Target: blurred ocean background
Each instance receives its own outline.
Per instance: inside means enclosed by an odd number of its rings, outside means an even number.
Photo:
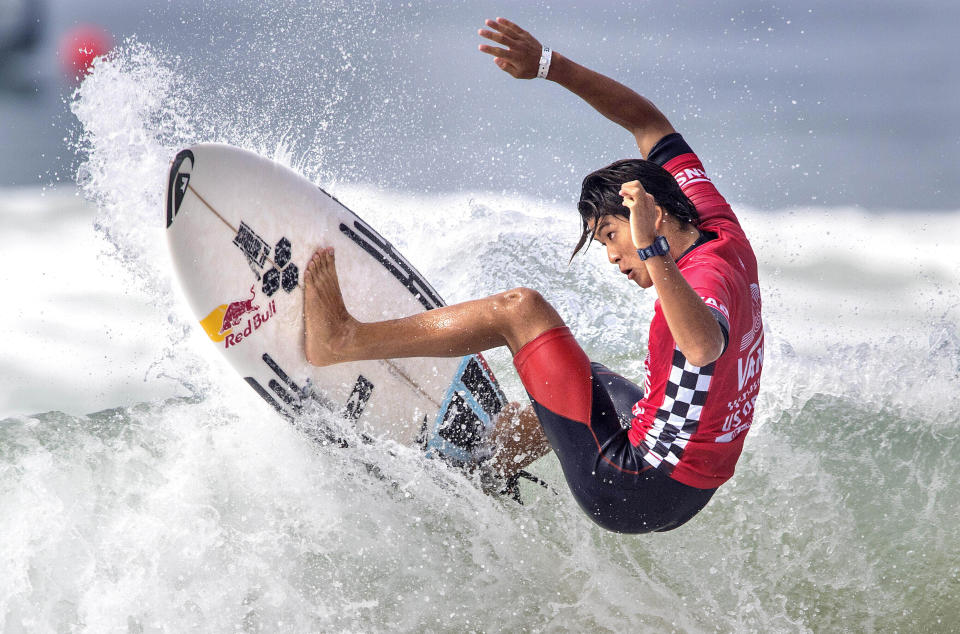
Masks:
[[[942,0],[843,3],[803,0],[788,4],[719,0],[686,5],[648,2],[337,2],[0,0],[0,280],[8,297],[0,322],[0,632],[365,631],[960,631],[960,389],[960,87],[954,70],[960,5]],[[627,134],[552,83],[514,81],[475,49],[484,17],[508,16],[565,54],[652,97],[686,137],[743,220],[760,262],[768,352],[758,412],[736,475],[693,522],[669,534],[629,537],[602,533],[576,507],[551,456],[532,467],[557,493],[525,484],[523,505],[484,496],[466,477],[399,447],[318,448],[273,414],[215,354],[174,289],[160,220],[167,165],[178,148],[201,141],[231,142],[285,162],[332,192],[393,242],[451,303],[525,284],[540,290],[556,305],[592,358],[639,379],[653,297],[613,275],[599,248],[565,264],[579,231],[575,203],[583,174],[636,152]],[[63,71],[64,35],[82,23],[109,31],[115,48],[82,81]],[[507,354],[488,355],[510,397],[524,396]],[[363,466],[374,459],[388,484]]]

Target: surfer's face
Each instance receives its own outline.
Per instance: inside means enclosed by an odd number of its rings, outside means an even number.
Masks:
[[[590,222],[589,226],[595,240],[601,243],[606,249],[608,260],[613,264],[617,266],[620,272],[643,288],[648,288],[653,285],[644,264],[637,254],[633,241],[629,222],[625,217],[617,215],[606,215],[601,217],[597,223]]]

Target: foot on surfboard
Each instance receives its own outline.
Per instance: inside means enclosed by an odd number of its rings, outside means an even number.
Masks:
[[[354,319],[350,316],[345,307],[337,276],[333,248],[328,247],[317,251],[311,259],[304,274],[305,353],[308,362],[315,366],[324,366],[348,360],[343,353],[343,344],[347,337]]]

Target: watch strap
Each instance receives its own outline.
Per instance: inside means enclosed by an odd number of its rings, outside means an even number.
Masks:
[[[637,253],[640,259],[644,261],[650,257],[667,255],[669,252],[669,244],[664,236],[658,236],[651,245],[642,249],[638,249]]]

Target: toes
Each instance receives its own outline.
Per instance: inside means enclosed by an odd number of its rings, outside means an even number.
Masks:
[[[307,275],[315,278],[326,270],[329,265],[329,261],[332,257],[333,248],[319,248],[311,257],[307,264],[306,271]]]
[[[334,269],[334,265],[332,251],[331,249],[325,249],[321,257],[320,262],[319,271],[328,276]]]
[[[331,246],[317,249],[307,264],[304,276],[304,281],[311,284],[315,287],[319,286],[325,279],[332,275],[336,275],[335,259],[334,250]]]
[[[305,277],[310,285],[315,289],[319,286],[321,275],[321,264],[319,259],[315,257],[310,263]]]

